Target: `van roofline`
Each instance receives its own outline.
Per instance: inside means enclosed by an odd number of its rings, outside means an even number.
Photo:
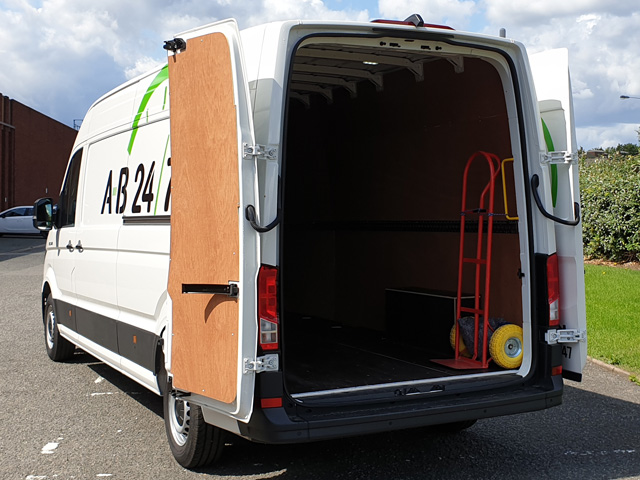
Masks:
[[[448,38],[457,42],[464,42],[477,43],[483,46],[490,46],[500,49],[515,48],[524,52],[526,48],[521,43],[510,39],[492,35],[433,27],[417,27],[410,25],[403,25],[382,23],[345,21],[310,20],[299,19],[269,22],[242,29],[241,33],[256,29],[271,29],[278,30],[282,33],[288,32],[296,28],[307,28],[311,30],[317,29],[317,33],[322,34],[322,30],[327,30],[327,33],[351,35],[356,34],[369,35],[374,34],[382,36],[402,36],[402,33],[410,33],[414,35],[417,33],[434,34],[443,36],[443,41]],[[144,79],[155,75],[167,65],[166,61],[161,61],[153,68],[126,81],[110,90],[93,102],[83,117],[87,119],[92,110],[112,96],[136,83]],[[231,18],[192,28],[175,35],[174,38],[213,26],[232,21],[237,25],[237,21]],[[86,139],[81,126],[77,141],[73,148]]]
[[[92,109],[97,105],[109,97],[133,84],[138,82],[144,78],[156,74],[166,66],[168,62],[161,62],[156,66],[151,69],[140,74],[115,87],[111,90],[104,94],[100,97],[90,106],[88,112]]]
[[[338,27],[343,28],[348,27],[360,29],[364,31],[379,30],[385,30],[403,32],[427,32],[431,31],[435,32],[442,33],[443,29],[431,27],[416,27],[405,25],[365,22],[343,21],[309,20],[300,20],[289,20],[270,22],[249,27],[241,30],[242,32],[255,28],[273,27],[280,26],[280,29],[290,29],[296,26],[321,27]],[[90,109],[112,95],[134,83],[135,83],[146,77],[154,74],[160,71],[166,64],[166,62],[160,62],[157,66],[147,71],[132,78],[109,91],[97,99],[90,107]],[[512,39],[481,33],[458,30],[447,30],[451,35],[473,39],[481,39],[484,41],[490,40],[498,44],[507,44],[520,43]],[[192,28],[174,35],[174,38],[188,33],[194,31],[218,24],[233,21],[237,23],[235,19],[231,18]]]
[[[263,28],[267,26],[274,27],[278,26],[290,29],[297,26],[312,27],[324,27],[355,28],[370,31],[373,29],[377,31],[384,30],[402,32],[436,32],[441,34],[445,32],[456,37],[462,36],[471,38],[482,39],[483,41],[492,40],[499,44],[505,44],[520,43],[512,39],[490,34],[454,29],[449,30],[442,28],[428,26],[418,27],[407,25],[384,23],[349,21],[306,20],[299,19],[297,20],[292,20],[269,22],[245,28],[240,31],[249,30],[255,28]],[[201,27],[189,31],[200,29]]]

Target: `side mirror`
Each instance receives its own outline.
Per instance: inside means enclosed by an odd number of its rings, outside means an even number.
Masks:
[[[34,210],[33,223],[34,227],[41,231],[50,231],[54,225],[54,213],[53,202],[51,198],[39,198],[34,204]]]

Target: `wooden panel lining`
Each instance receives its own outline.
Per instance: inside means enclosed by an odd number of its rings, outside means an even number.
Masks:
[[[233,402],[237,394],[239,306],[237,300],[227,297],[202,294],[182,294],[182,284],[224,284],[239,280],[239,195],[237,122],[230,51],[226,38],[220,32],[188,40],[186,50],[169,59],[171,111],[172,171],[171,259],[168,290],[173,302],[172,369],[174,376],[173,387],[207,396],[225,403]]]

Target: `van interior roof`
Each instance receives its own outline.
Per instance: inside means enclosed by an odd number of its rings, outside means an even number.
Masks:
[[[327,43],[306,44],[297,50],[294,60],[290,89],[294,96],[304,101],[312,94],[319,94],[331,100],[335,88],[345,88],[353,98],[357,96],[357,83],[364,81],[371,82],[379,92],[384,89],[384,75],[405,69],[413,73],[417,81],[424,79],[424,64],[444,59],[450,62],[458,74],[463,71],[463,58],[459,55],[433,52],[439,48],[432,43],[416,45],[423,51],[416,51],[414,45],[411,50],[406,50],[384,40],[376,39],[385,48]],[[393,50],[388,47],[397,48]]]

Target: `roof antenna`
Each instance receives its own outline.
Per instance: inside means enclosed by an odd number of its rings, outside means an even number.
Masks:
[[[502,38],[506,38],[506,30],[505,28],[501,28],[499,34],[500,37]]]
[[[418,14],[414,14],[404,20],[405,22],[409,22],[413,24],[417,27],[423,27],[424,25],[424,21],[420,15]]]

